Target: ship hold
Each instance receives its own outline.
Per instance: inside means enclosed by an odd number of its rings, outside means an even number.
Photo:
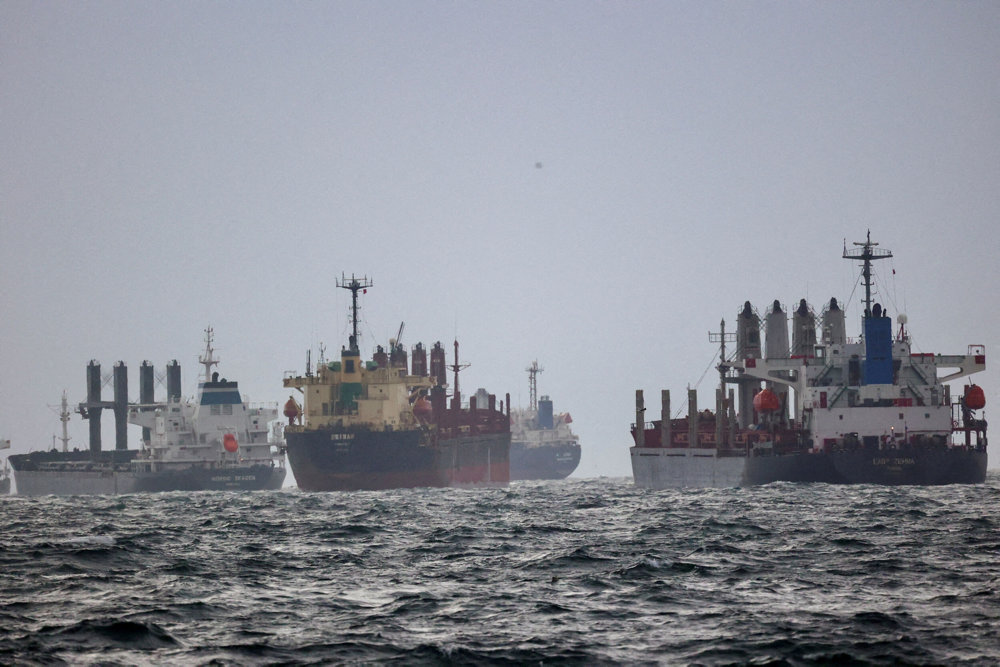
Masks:
[[[79,412],[90,422],[90,449],[68,451],[66,425],[70,416],[64,395],[61,419],[63,423],[63,449],[9,456],[18,495],[50,495],[120,494],[141,492],[280,489],[286,474],[278,431],[271,432],[268,425],[281,426],[277,419],[277,406],[244,404],[236,382],[222,379],[211,368],[219,363],[214,356],[212,328],[206,330],[206,352],[198,360],[205,366],[206,380],[200,383],[194,402],[180,397],[180,368],[176,361],[166,366],[167,400],[162,403],[153,402],[153,367],[145,361],[140,370],[140,403],[127,403],[127,368],[120,362],[114,368],[114,401],[101,401],[102,380],[99,363],[91,362],[87,369],[88,401],[79,405]],[[116,417],[116,449],[104,451],[101,447],[101,411],[110,408]],[[144,427],[141,448],[127,449],[126,427],[129,422]]]
[[[337,286],[351,291],[352,333],[338,360],[328,362],[321,357],[314,372],[308,363],[305,375],[285,378],[283,386],[301,391],[302,407],[293,395],[286,404],[284,414],[290,420],[284,431],[289,462],[299,488],[308,491],[376,490],[412,487],[471,487],[507,485],[509,481],[510,417],[503,411],[509,400],[498,405],[495,396],[482,390],[463,403],[459,385],[458,341],[454,342],[453,384],[448,395],[446,353],[440,342],[431,349],[429,366],[426,349],[418,343],[412,351],[412,370],[401,342],[403,326],[395,339],[389,341],[389,351],[379,346],[370,361],[361,360],[358,326],[358,297],[374,285],[369,279],[352,276],[339,279]]]
[[[715,410],[699,410],[696,391],[689,389],[687,417],[672,418],[669,391],[661,393],[661,420],[646,422],[643,391],[636,391],[636,423],[631,426],[635,444],[630,450],[635,485],[646,488],[715,487],[765,484],[777,481],[896,485],[935,485],[985,482],[987,463],[987,423],[982,413],[986,398],[980,386],[968,383],[957,396],[948,383],[985,370],[985,346],[971,344],[964,356],[913,352],[905,315],[899,314],[895,336],[889,315],[872,298],[872,263],[892,256],[869,237],[843,253],[845,259],[861,262],[861,279],[865,293],[861,338],[846,337],[845,315],[837,300],[832,298],[818,319],[804,299],[792,314],[792,342],[788,343],[788,315],[777,300],[762,318],[766,344],[761,346],[761,318],[748,301],[737,317],[736,335],[726,333],[724,319],[720,332],[709,337],[720,345],[720,385],[715,397]],[[726,342],[736,342],[734,357],[726,357]]]
[[[511,412],[511,437],[510,472],[512,480],[547,480],[564,479],[576,469],[580,461],[581,451],[578,437],[571,430],[572,419],[569,413],[554,413],[552,400],[547,395],[537,398],[537,374],[544,370],[535,361],[526,369],[529,375],[530,404],[528,408]]]

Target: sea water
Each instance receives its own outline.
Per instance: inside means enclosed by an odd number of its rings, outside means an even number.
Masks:
[[[0,498],[0,664],[324,664],[335,663],[472,664],[521,663],[806,664],[853,660],[873,664],[997,664],[1000,658],[1000,474],[991,472],[986,484],[932,488],[779,484],[750,488],[656,491],[636,489],[628,478],[515,483],[499,490],[423,489],[349,493],[219,492],[87,497]]]

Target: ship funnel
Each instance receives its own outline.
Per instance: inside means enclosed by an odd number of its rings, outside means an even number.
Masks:
[[[397,371],[402,371],[401,375],[406,375],[408,367],[408,355],[404,346],[397,341],[390,345],[389,360],[390,368]]]
[[[876,303],[872,309],[872,315],[864,319],[865,349],[864,374],[863,384],[893,384],[892,333],[892,322],[890,317],[884,315],[881,305]]]
[[[101,392],[102,388],[101,367],[99,362],[92,360],[87,367],[87,402],[81,406],[81,413],[89,422],[89,447],[92,454],[100,453],[102,447],[101,440],[101,415],[102,409]]]
[[[737,318],[737,359],[757,359],[761,358],[760,318],[749,301],[746,301]],[[753,421],[753,398],[760,388],[760,380],[747,376],[741,376],[738,383],[739,419],[740,424],[744,429]]]
[[[417,376],[427,376],[427,360],[426,351],[422,343],[417,342],[412,352],[412,375]]]
[[[382,346],[378,345],[372,359],[379,369],[386,369],[389,365],[389,357]]]
[[[552,400],[547,396],[542,396],[538,401],[538,424],[540,428],[547,429],[552,429],[554,425],[553,406]]]
[[[824,310],[821,316],[822,336],[822,342],[829,344],[842,344],[846,343],[846,321],[844,311],[840,308],[836,298],[831,298],[829,303]]]
[[[816,344],[816,317],[811,308],[807,303],[805,299],[801,299],[798,307],[793,315],[792,342],[792,356],[813,356]]]
[[[116,449],[127,449],[128,402],[127,369],[123,361],[119,361],[113,368],[113,401],[107,402],[101,400],[102,381],[100,364],[96,360],[92,360],[87,367],[87,401],[79,406],[81,413],[85,419],[89,420],[90,452],[95,455],[102,450],[101,435],[101,413],[104,408],[112,408],[115,417],[116,435]]]
[[[437,385],[442,386],[447,385],[447,371],[445,353],[443,346],[440,341],[435,343],[431,350],[430,357],[430,374],[436,381]]]
[[[154,368],[148,360],[144,360],[140,367],[140,396],[139,400],[140,404],[148,406],[154,402]],[[147,427],[142,427],[142,438],[145,443],[151,442],[151,429]],[[151,408],[141,408],[145,412]]]
[[[775,300],[770,310],[765,316],[766,350],[766,358],[771,359],[783,359],[789,357],[788,333],[787,316],[779,301]]]
[[[177,360],[173,360],[166,366],[167,376],[167,394],[168,402],[176,402],[180,400],[181,394],[181,370]]]
[[[749,301],[746,301],[737,318],[737,358],[741,359],[754,358],[760,358],[761,354],[760,327],[760,319]]]
[[[787,316],[779,301],[775,300],[770,310],[765,317],[766,339],[766,358],[771,359],[789,359],[788,330]],[[773,382],[766,382],[767,388],[779,395],[781,405],[788,406],[788,386]]]
[[[116,450],[127,450],[128,399],[127,366],[123,361],[119,361],[113,368],[114,390],[113,412],[115,417]]]

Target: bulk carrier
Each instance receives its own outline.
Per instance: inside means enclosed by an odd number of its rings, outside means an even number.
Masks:
[[[570,475],[579,464],[581,453],[578,437],[571,431],[572,418],[569,413],[554,413],[552,400],[546,394],[537,399],[537,374],[544,370],[535,361],[526,369],[529,375],[530,404],[528,409],[511,411],[510,475],[512,480],[546,480],[563,479]]]
[[[899,314],[895,337],[890,316],[872,299],[872,264],[893,255],[868,239],[844,250],[842,258],[860,262],[865,295],[861,339],[847,339],[844,312],[833,298],[821,314],[818,341],[816,315],[803,299],[792,317],[792,346],[788,346],[788,320],[785,309],[776,300],[764,316],[765,348],[761,349],[761,319],[748,301],[738,315],[735,336],[726,333],[724,319],[720,331],[709,338],[720,345],[720,386],[716,393],[715,410],[698,411],[696,391],[689,389],[687,417],[671,418],[669,390],[661,393],[661,420],[646,423],[643,391],[636,391],[636,423],[631,426],[635,444],[630,450],[635,485],[646,488],[719,487],[764,484],[776,481],[898,485],[934,485],[984,482],[988,465],[984,391],[974,383],[965,385],[960,395],[953,396],[948,382],[985,370],[985,346],[969,345],[965,355],[939,355],[912,351],[905,315]],[[726,342],[736,342],[736,355],[726,360]]]
[[[93,360],[87,367],[88,400],[77,409],[90,424],[90,449],[68,451],[66,425],[70,417],[65,394],[62,403],[63,449],[9,456],[18,495],[125,494],[139,492],[279,489],[286,475],[279,434],[268,427],[273,422],[280,432],[277,405],[254,405],[243,402],[237,382],[222,379],[211,368],[220,362],[214,357],[212,328],[206,330],[206,353],[198,359],[205,366],[206,380],[198,384],[198,394],[193,402],[180,396],[180,367],[175,360],[166,367],[167,401],[154,403],[154,369],[147,361],[140,367],[140,403],[128,403],[127,368],[121,361],[113,369],[114,401],[101,400],[102,379],[100,364]],[[116,449],[103,452],[101,441],[101,412],[111,408],[116,420]],[[127,449],[127,426],[130,422],[143,427],[141,449]]]
[[[284,378],[284,386],[302,392],[302,406],[292,395],[283,409],[290,422],[284,429],[289,462],[299,488],[308,491],[376,490],[411,487],[458,487],[503,486],[509,483],[510,415],[503,412],[510,395],[498,407],[495,395],[480,390],[463,405],[459,385],[458,342],[454,343],[453,385],[448,396],[446,355],[440,341],[430,350],[430,366],[426,349],[419,342],[412,351],[412,370],[401,341],[402,331],[390,342],[388,351],[379,346],[370,361],[362,361],[359,345],[358,294],[374,286],[370,279],[344,276],[336,285],[350,291],[352,332],[337,361],[326,362],[321,356],[314,373],[307,357],[306,375]]]

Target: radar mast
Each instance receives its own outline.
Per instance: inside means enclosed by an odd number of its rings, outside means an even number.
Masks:
[[[368,287],[373,287],[373,282],[366,277],[357,278],[353,273],[350,279],[346,279],[346,274],[342,274],[341,278],[337,280],[336,287],[350,290],[352,294],[351,319],[352,327],[352,335],[349,342],[350,351],[354,353],[359,353],[359,349],[358,342],[359,338],[358,325],[358,292],[366,293]]]
[[[214,329],[210,326],[205,331],[205,338],[206,344],[205,353],[199,356],[199,362],[205,366],[205,382],[212,381],[212,366],[218,365],[219,360],[214,357],[214,349],[212,346],[214,339]]]
[[[543,372],[543,368],[539,366],[536,359],[529,367],[525,369],[529,375],[529,405],[532,412],[537,413],[537,374]]]
[[[864,318],[872,316],[872,292],[871,265],[872,261],[889,258],[893,256],[890,251],[876,248],[878,242],[872,242],[870,238],[870,230],[868,230],[866,242],[856,242],[852,244],[859,247],[849,250],[844,248],[843,258],[863,262],[862,276],[865,289],[865,305]]]

